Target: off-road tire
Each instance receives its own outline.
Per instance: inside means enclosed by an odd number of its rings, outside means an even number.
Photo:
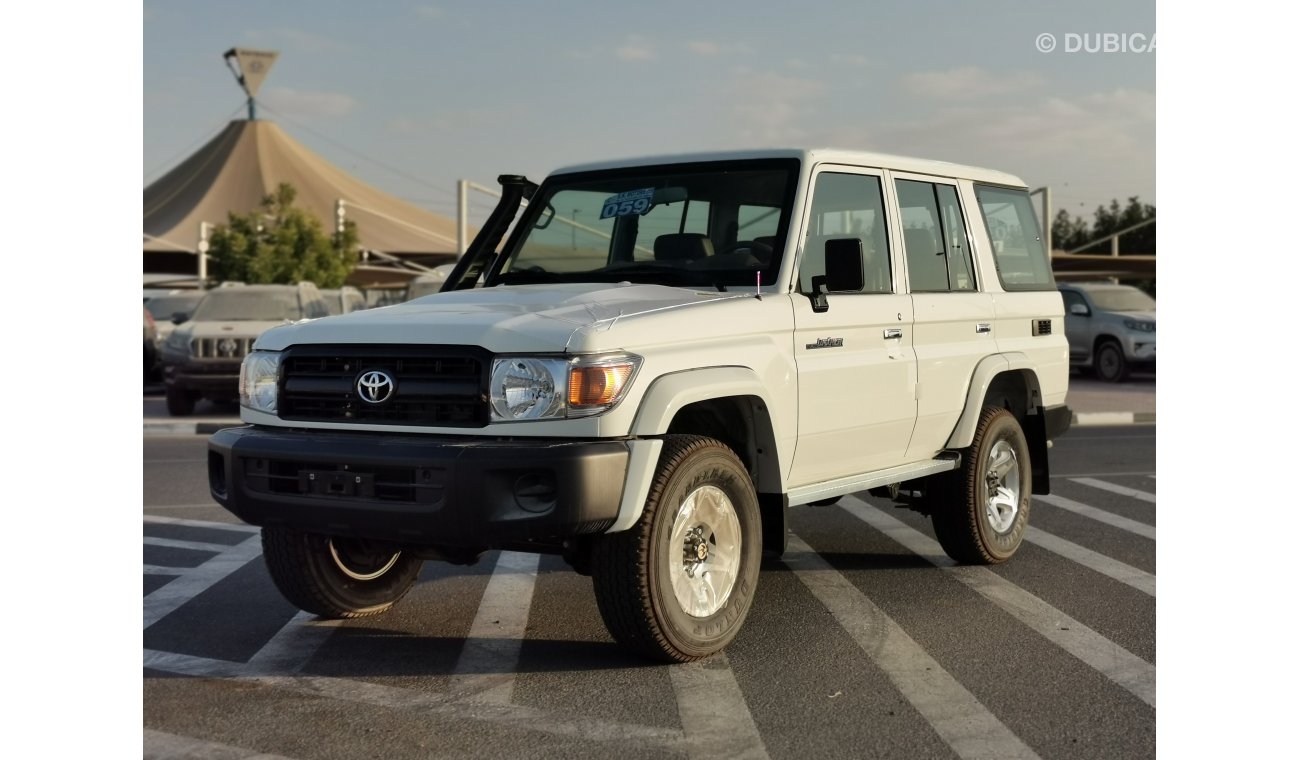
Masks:
[[[962,452],[962,467],[937,481],[929,502],[932,523],[939,542],[948,556],[960,563],[985,565],[1005,562],[1016,552],[1027,530],[1032,490],[1032,471],[1028,444],[1022,428],[1014,415],[1006,408],[989,406],[983,410],[971,446]],[[1001,452],[1011,451],[1015,457],[1018,495],[1014,517],[1003,531],[996,530],[986,512],[990,493],[989,475],[995,446]]]
[[[731,449],[715,439],[690,435],[667,436],[641,519],[628,531],[600,536],[593,544],[591,567],[598,608],[610,633],[621,646],[650,658],[668,662],[684,662],[702,659],[722,650],[733,639],[743,623],[753,599],[761,560],[761,523],[757,496],[748,472]],[[673,545],[674,522],[689,497],[711,487],[723,492],[738,525],[739,544],[734,553],[740,559],[733,584],[715,613],[697,617],[687,612],[674,594],[671,562],[682,562],[682,548]]]
[[[373,547],[354,539],[341,539],[280,527],[264,527],[262,531],[263,554],[272,579],[283,596],[300,609],[325,618],[356,618],[376,615],[387,611],[409,591],[421,569],[422,561],[406,552],[397,552],[396,560],[386,567],[387,561],[381,561],[371,570],[383,569],[373,579],[362,580],[349,576],[335,559],[335,552],[342,557],[348,556],[348,547]],[[382,547],[376,547],[381,558],[389,552]],[[331,541],[339,543],[332,553]]]

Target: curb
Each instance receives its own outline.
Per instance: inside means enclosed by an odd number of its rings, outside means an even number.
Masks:
[[[221,422],[145,422],[143,428],[144,435],[172,436],[179,435],[210,435],[221,429],[244,425],[241,421]],[[1071,427],[1109,426],[1141,424],[1156,424],[1156,413],[1114,412],[1093,412],[1072,414]]]
[[[1142,424],[1156,424],[1156,413],[1115,412],[1094,412],[1092,413],[1076,413],[1072,415],[1072,427],[1104,426]]]

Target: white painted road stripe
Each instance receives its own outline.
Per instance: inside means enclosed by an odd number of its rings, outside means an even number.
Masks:
[[[1126,584],[1153,597],[1156,597],[1156,576],[1029,525],[1024,539],[1030,542],[1088,568]]]
[[[694,759],[705,760],[723,755],[729,758],[764,760],[769,757],[725,654],[719,654],[707,660],[671,666],[669,673],[686,742],[687,757]]]
[[[185,574],[189,568],[178,568],[145,564],[143,567],[143,575],[168,575],[177,576]]]
[[[166,516],[145,514],[143,518],[144,523],[165,524],[199,528],[233,531],[244,533],[257,533],[261,531],[259,527],[241,523],[231,523],[193,520]],[[152,506],[146,508],[164,509],[220,506],[214,503],[204,504],[170,505]]]
[[[177,758],[205,758],[209,760],[291,760],[283,755],[270,754],[219,743],[185,737],[145,728],[144,731],[143,760],[171,760]]]
[[[248,662],[249,671],[257,674],[298,673],[314,655],[334,631],[342,624],[343,620],[316,620],[316,616],[308,612],[300,611],[273,636],[263,646]]]
[[[513,728],[590,741],[621,743],[635,742],[639,747],[682,752],[683,734],[679,729],[624,723],[551,712],[520,705],[496,705],[471,699],[457,700],[450,695],[383,685],[357,680],[317,676],[267,676],[251,673],[245,664],[181,654],[145,649],[143,663],[145,668],[198,677],[239,679],[273,688],[285,689],[321,698],[364,704],[383,708],[412,710],[464,720],[474,720]]]
[[[1034,495],[1034,501],[1043,503],[1069,511],[1152,540],[1156,539],[1156,527],[1143,523],[1056,495]]]
[[[234,547],[224,547],[223,553],[217,555],[197,567],[186,570],[185,574],[168,583],[143,598],[143,627],[147,628],[260,555],[261,551],[260,536],[252,536]]]
[[[788,550],[782,560],[832,614],[836,620],[960,758],[1037,758],[1036,754],[954,678],[894,621],[799,537],[790,533]]]
[[[204,542],[180,540],[148,536],[143,536],[143,542],[144,546],[152,546],[181,549],[219,554],[231,548],[230,545],[217,544]]]
[[[519,654],[525,634],[540,556],[533,554],[502,551],[498,559],[453,672],[451,692],[461,694],[472,693],[472,698],[478,701],[508,705],[512,697]]]
[[[1114,493],[1134,498],[1151,503],[1156,503],[1156,495],[1148,492],[1126,487],[1089,477],[1076,477],[1071,481]]]
[[[1156,667],[1119,646],[1063,612],[994,573],[984,566],[956,566],[934,539],[853,496],[848,496],[839,503],[842,508],[933,564],[953,574],[957,579],[1017,618],[1024,624],[1152,706],[1156,706]]]

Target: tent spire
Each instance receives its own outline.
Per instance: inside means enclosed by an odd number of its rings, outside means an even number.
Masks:
[[[257,50],[242,48],[232,48],[224,54],[225,62],[235,76],[237,81],[248,96],[249,121],[256,120],[255,111],[255,97],[257,92],[279,54],[278,51]],[[237,63],[238,69],[230,62],[233,57]]]

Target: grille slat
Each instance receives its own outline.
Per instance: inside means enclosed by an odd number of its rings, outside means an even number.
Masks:
[[[486,393],[488,354],[480,349],[455,346],[347,345],[339,346],[297,346],[286,351],[282,364],[279,417],[288,420],[346,422],[463,427],[483,427],[489,421]],[[383,370],[393,378],[396,386],[391,398],[377,405],[363,401],[355,386],[358,379],[365,372]]]

